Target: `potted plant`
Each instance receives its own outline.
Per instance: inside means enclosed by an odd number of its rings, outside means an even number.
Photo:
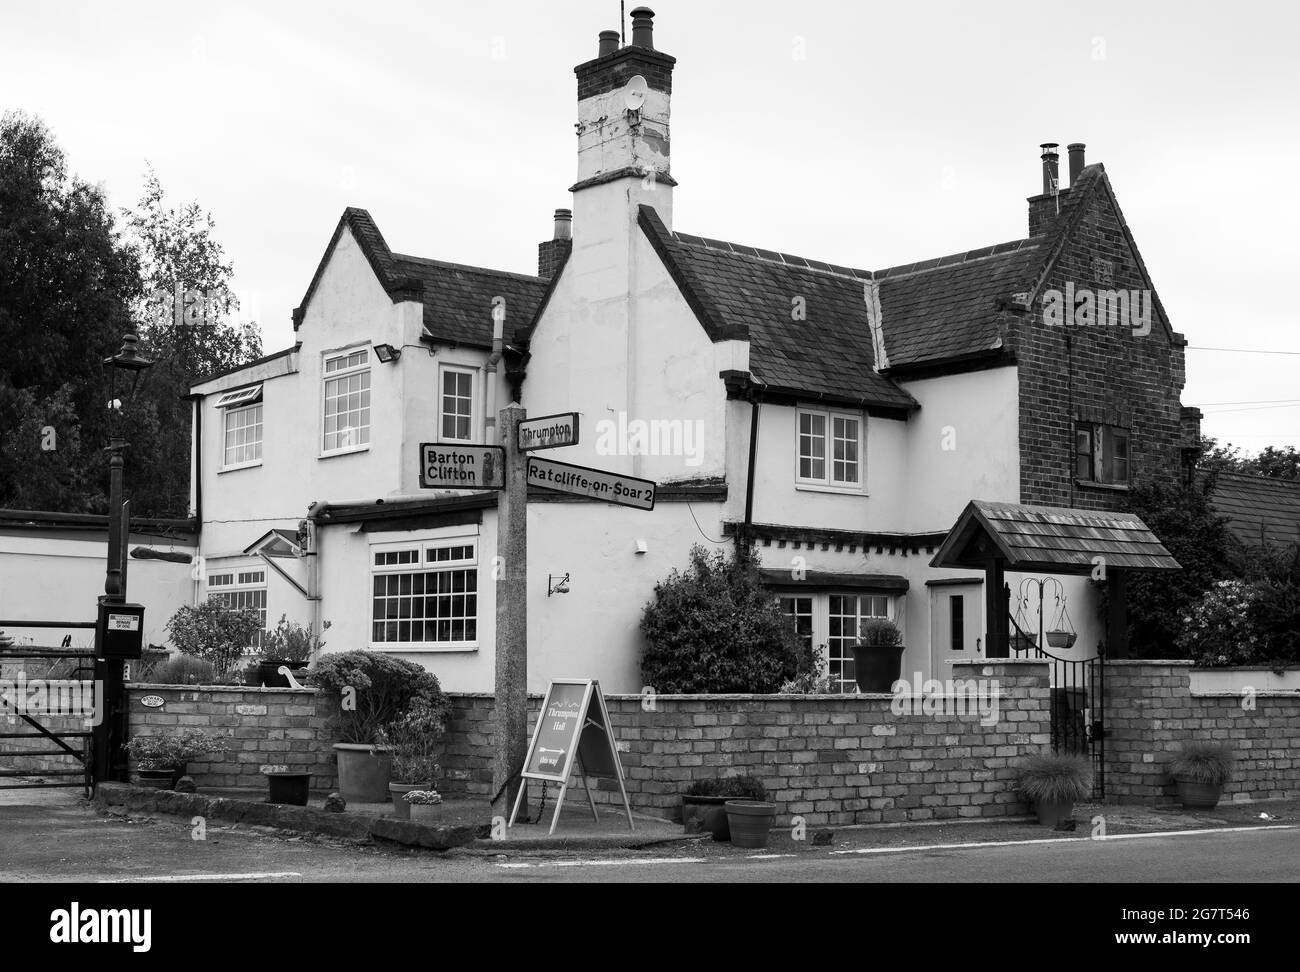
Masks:
[[[128,753],[137,766],[137,781],[139,785],[159,789],[173,789],[185,772],[187,763],[202,756],[227,750],[226,737],[217,736],[194,727],[177,730],[168,730],[155,734],[134,736],[126,746]]]
[[[1188,809],[1211,809],[1218,805],[1223,786],[1231,780],[1234,760],[1232,750],[1225,743],[1211,742],[1186,742],[1171,763],[1170,774],[1175,782],[1182,805]]]
[[[686,833],[710,833],[715,841],[731,841],[731,835],[726,806],[728,800],[744,800],[763,801],[767,799],[767,792],[761,781],[750,775],[738,775],[720,778],[712,778],[695,781],[682,798],[682,821]]]
[[[434,790],[413,790],[404,795],[403,800],[409,807],[409,819],[414,823],[429,825],[435,824],[437,817],[436,807],[442,803],[442,797]]]
[[[733,799],[727,801],[725,805],[731,836],[731,841],[735,846],[749,848],[761,848],[767,845],[769,835],[775,821],[777,807],[775,803],[756,800],[741,800]]]
[[[380,744],[389,750],[391,771],[388,789],[394,805],[395,816],[401,819],[410,819],[410,804],[402,798],[409,792],[434,790],[440,771],[437,761],[438,743],[445,729],[446,708],[434,706],[424,699],[416,699],[408,713],[388,727],[380,731]]]
[[[261,627],[260,613],[254,608],[231,608],[218,598],[210,598],[196,607],[184,605],[167,621],[166,626],[173,644],[183,653],[205,659],[211,663],[218,680],[226,678],[242,657],[248,654],[254,638]]]
[[[1053,826],[1071,817],[1074,803],[1085,800],[1091,793],[1093,771],[1089,760],[1082,756],[1044,754],[1028,757],[1019,766],[1015,787],[1022,797],[1033,804],[1040,824]]]
[[[289,679],[278,670],[285,666],[292,671],[299,671],[307,667],[313,655],[318,654],[324,643],[319,636],[314,636],[307,626],[287,621],[287,616],[283,614],[274,629],[266,632],[263,641],[262,659],[258,665],[257,676],[264,687],[289,687]],[[322,633],[330,627],[331,622],[325,621],[322,626]]]
[[[447,704],[437,678],[418,665],[380,652],[353,651],[319,655],[315,667],[307,674],[307,680],[321,689],[338,707],[331,724],[337,742],[333,745],[338,758],[339,792],[348,803],[383,803],[388,801],[392,753],[381,743],[381,734],[423,703],[445,715]]]
[[[860,630],[858,643],[853,645],[855,682],[861,692],[886,693],[892,692],[894,683],[899,679],[903,652],[901,631],[893,621],[881,618],[873,618],[864,622]]]

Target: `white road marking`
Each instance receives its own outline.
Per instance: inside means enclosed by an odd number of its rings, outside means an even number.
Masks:
[[[250,873],[180,875],[164,875],[99,879],[98,883],[138,883],[142,882],[173,883],[209,881],[260,880],[284,878],[297,878],[301,879],[303,875],[299,872],[254,872]]]
[[[1069,842],[1085,842],[1102,843],[1114,840],[1186,836],[1197,835],[1296,829],[1296,825],[1270,825],[1144,833],[1116,834],[1101,837],[1041,838],[1006,841],[991,841],[930,845],[912,845],[899,847],[866,848],[832,851],[831,855],[855,855],[901,853],[934,850],[947,850],[1062,843]]]
[[[754,855],[747,855],[746,859],[753,860],[768,860],[786,858],[793,858],[798,855],[792,854],[756,854]]]
[[[519,862],[495,863],[496,867],[507,869],[522,869],[551,867],[615,866],[661,864],[694,864],[705,863],[706,859],[701,857],[692,858],[651,858],[597,859],[545,862]]]

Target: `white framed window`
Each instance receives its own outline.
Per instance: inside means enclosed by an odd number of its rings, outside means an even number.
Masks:
[[[248,648],[258,648],[262,646],[266,627],[267,613],[267,593],[266,572],[264,568],[231,568],[209,573],[207,579],[208,596],[210,600],[216,600],[233,609],[251,608],[259,612],[260,626]]]
[[[225,409],[223,422],[224,440],[222,469],[233,469],[261,464],[263,449],[263,405],[259,403],[251,406]]]
[[[474,399],[476,373],[474,369],[444,365],[440,368],[439,409],[439,423],[440,441],[473,441],[476,429]]]
[[[371,380],[369,347],[364,347],[325,356],[323,363],[323,429],[322,454],[326,455],[359,450],[368,448],[370,440],[370,398]]]
[[[473,650],[477,648],[478,592],[477,537],[456,537],[428,541],[375,545],[371,547],[372,618],[371,647],[398,650]]]
[[[853,413],[799,408],[797,414],[797,461],[796,480],[798,484],[859,491],[864,484],[863,463],[864,419],[860,413]]]
[[[869,594],[829,594],[827,608],[827,659],[828,673],[837,691],[849,693],[856,691],[853,645],[858,642],[862,622],[872,618],[891,618],[889,595]]]

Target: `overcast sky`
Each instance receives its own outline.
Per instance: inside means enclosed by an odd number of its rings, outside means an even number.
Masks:
[[[1025,236],[1026,197],[1040,190],[1039,142],[1067,142],[1086,141],[1089,162],[1103,162],[1172,322],[1191,342],[1184,402],[1206,408],[1205,432],[1250,448],[1300,442],[1300,317],[1291,301],[1300,258],[1297,236],[1300,98],[1297,5],[1289,2],[1016,2],[834,3],[822,1],[662,2],[656,2],[656,47],[677,57],[672,110],[676,229],[873,270]],[[574,65],[595,56],[598,31],[619,26],[617,0],[322,3],[225,1],[221,4],[0,2],[0,110],[21,108],[46,120],[79,176],[104,185],[114,206],[137,201],[147,159],[175,204],[196,199],[215,215],[246,313],[261,322],[267,352],[292,343],[290,320],[344,206],[368,208],[395,251],[532,274],[555,207],[568,206],[576,164]],[[1291,351],[1292,355],[1223,353],[1196,347]]]

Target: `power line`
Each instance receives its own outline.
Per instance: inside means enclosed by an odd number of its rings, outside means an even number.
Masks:
[[[1223,348],[1199,346],[1188,345],[1187,347],[1192,350],[1200,350],[1216,352],[1246,353],[1267,354],[1292,355],[1300,356],[1300,351],[1291,351],[1259,349]]]
[[[1284,399],[1282,400],[1251,400],[1232,402],[1201,403],[1200,407],[1267,404],[1278,404],[1300,402],[1300,399]]]

